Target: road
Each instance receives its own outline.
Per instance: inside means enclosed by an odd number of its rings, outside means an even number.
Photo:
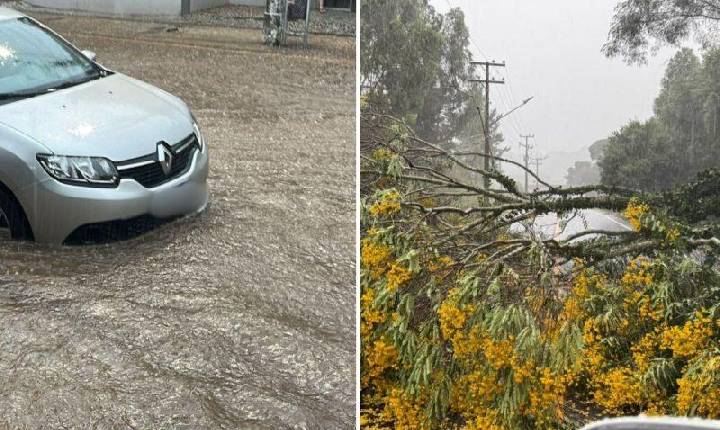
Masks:
[[[50,247],[27,243],[0,242],[0,429],[119,428],[158,429],[353,429],[355,401],[355,173],[355,38],[312,36],[309,52],[295,47],[276,49],[261,44],[260,31],[206,26],[181,26],[176,30],[148,22],[39,15],[40,19],[80,47],[96,51],[101,64],[156,85],[187,100],[198,117],[209,142],[211,158],[211,205],[203,215],[172,222],[130,241],[74,247]]]
[[[631,228],[625,219],[618,214],[600,210],[591,209],[579,211],[577,215],[569,219],[560,220],[556,214],[548,214],[537,217],[531,225],[533,229],[547,239],[553,238],[561,240],[580,232],[588,230],[625,231],[630,231]],[[518,231],[522,227],[516,226],[513,230]]]

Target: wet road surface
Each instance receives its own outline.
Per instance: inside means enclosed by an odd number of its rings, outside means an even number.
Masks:
[[[627,221],[620,214],[604,210],[592,209],[578,211],[574,216],[569,217],[565,216],[561,221],[556,214],[552,213],[543,215],[536,218],[531,226],[535,231],[540,233],[543,237],[548,239],[552,238],[562,240],[567,238],[575,234],[589,230],[600,230],[616,232],[632,230]]]
[[[151,23],[72,17],[37,16],[82,49],[92,49],[105,66],[157,85],[190,103],[209,141],[211,158],[211,205],[203,214],[169,223],[130,241],[87,246],[51,247],[27,243],[0,242],[0,429],[45,428],[330,429],[354,427],[355,372],[354,258],[354,38],[313,37],[311,51],[294,48],[274,49],[261,45],[259,31],[208,27],[181,27],[177,32]]]

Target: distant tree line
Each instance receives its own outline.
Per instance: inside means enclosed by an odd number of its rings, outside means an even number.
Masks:
[[[602,139],[592,144],[588,149],[591,156],[591,161],[576,161],[568,170],[566,176],[566,182],[567,186],[573,187],[600,184],[601,175],[599,167],[597,163],[602,157],[604,150],[608,143],[608,139]]]
[[[679,51],[668,64],[659,95],[655,101],[654,116],[644,122],[632,121],[611,136],[598,162],[601,172],[601,184],[628,187],[650,191],[664,190],[691,181],[701,171],[718,166],[720,158],[720,48],[709,49],[700,60],[690,48]]]
[[[720,21],[720,0],[622,0],[616,8],[608,39],[602,51],[609,57],[620,57],[629,63],[645,63],[648,57],[664,46],[676,46],[691,39],[700,44],[705,51],[701,60],[691,49],[683,49],[669,62],[659,95],[655,102],[655,116],[644,122],[633,121],[611,136],[598,164],[601,170],[601,182],[606,185],[623,185],[649,191],[666,189],[693,180],[700,171],[717,167],[720,154],[720,141],[718,137],[718,118],[720,106],[720,52],[717,47]]]

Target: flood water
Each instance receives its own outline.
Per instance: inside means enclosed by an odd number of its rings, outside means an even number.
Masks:
[[[83,48],[95,50],[103,64],[167,89],[189,102],[204,128],[211,151],[211,205],[203,214],[170,222],[132,240],[77,246],[51,246],[0,240],[0,429],[45,428],[330,429],[353,428],[355,407],[354,214],[354,38],[315,38],[316,50],[273,50],[258,43],[259,31],[193,27],[170,33],[154,33],[152,24],[81,18],[38,17]]]

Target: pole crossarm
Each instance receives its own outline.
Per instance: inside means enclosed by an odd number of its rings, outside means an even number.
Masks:
[[[505,80],[497,80],[475,79],[471,79],[468,81],[473,82],[487,83],[496,84],[505,84]]]
[[[489,61],[491,62],[483,61],[470,61],[470,64],[473,65],[493,66],[500,67],[505,67],[505,61],[501,62]]]

